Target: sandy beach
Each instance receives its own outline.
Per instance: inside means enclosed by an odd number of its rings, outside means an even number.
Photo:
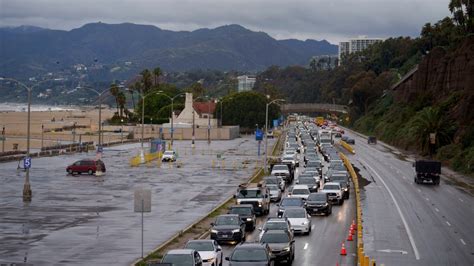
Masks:
[[[43,145],[48,146],[56,144],[56,143],[78,141],[80,137],[82,141],[97,141],[97,137],[95,133],[98,131],[98,125],[99,109],[76,109],[73,110],[31,111],[31,140],[30,144],[32,149],[37,149],[41,148],[42,129],[44,129],[43,138]],[[9,151],[13,149],[13,144],[18,144],[18,150],[26,150],[27,122],[27,112],[23,111],[0,111],[0,131],[4,126],[6,140],[4,145],[5,151]],[[114,113],[114,109],[102,109],[102,120],[104,121],[112,117]],[[76,136],[73,136],[71,129],[65,130],[63,129],[74,126],[76,122]],[[2,144],[0,141],[0,150]]]

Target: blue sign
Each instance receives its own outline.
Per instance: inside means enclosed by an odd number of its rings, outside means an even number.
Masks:
[[[275,119],[274,121],[273,119],[273,127],[275,128],[279,126],[279,119]]]
[[[32,165],[31,158],[32,157],[25,157],[24,160],[24,168],[27,169],[31,168],[31,163]]]
[[[263,131],[261,129],[257,129],[256,132],[256,140],[259,141],[263,140]]]
[[[103,151],[103,147],[102,146],[98,146],[97,148],[97,152],[100,153],[104,152]]]

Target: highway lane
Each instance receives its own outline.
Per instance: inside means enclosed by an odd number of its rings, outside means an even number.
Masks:
[[[352,186],[350,200],[346,200],[342,206],[333,205],[333,213],[329,216],[315,216],[311,217],[312,223],[312,232],[308,235],[295,235],[295,260],[292,265],[336,265],[337,262],[340,265],[354,265],[356,258],[355,256],[356,244],[355,240],[351,242],[345,241],[349,231],[350,225],[355,218],[355,200],[353,188]],[[258,228],[262,226],[268,217],[276,217],[278,206],[272,202],[269,216],[258,217],[257,222],[257,229],[247,235],[246,242],[253,242],[258,241],[258,236],[260,232]],[[224,256],[229,256],[234,249],[234,245],[222,245]],[[345,242],[348,256],[340,256],[341,243]],[[302,165],[296,171],[295,176],[296,178],[303,169]],[[229,265],[225,260],[223,265]],[[323,171],[327,170],[326,163]],[[285,195],[287,194],[287,190],[285,190]]]
[[[365,139],[348,131],[348,134],[356,140],[356,155],[349,155],[349,159],[359,170],[363,178],[370,182],[362,188],[362,201],[364,217],[364,234],[365,250],[368,255],[375,258],[379,264],[392,265],[474,265],[474,230],[473,226],[474,216],[474,200],[472,196],[452,183],[442,179],[440,186],[434,186],[430,184],[418,185],[413,182],[414,171],[411,160],[408,160],[395,149],[385,146],[380,143],[376,145],[368,145]]]

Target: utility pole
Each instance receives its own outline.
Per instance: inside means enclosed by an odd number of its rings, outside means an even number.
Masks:
[[[3,126],[2,133],[2,152],[6,151],[5,150],[5,126]]]
[[[212,101],[208,100],[208,144],[212,143],[211,142],[210,129],[211,129],[210,118],[210,106],[211,102]]]
[[[266,173],[267,169],[267,162],[268,144],[268,136],[267,138],[268,132],[268,112],[269,106],[273,103],[281,101],[286,101],[283,99],[276,99],[266,104],[266,108],[265,123],[265,136],[264,158],[264,173]],[[268,98],[271,96],[267,95],[267,99]]]
[[[41,151],[42,151],[44,147],[43,143],[44,145],[44,124],[42,124],[41,129],[42,127],[41,138]]]

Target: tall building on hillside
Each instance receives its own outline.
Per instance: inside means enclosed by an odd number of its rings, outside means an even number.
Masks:
[[[354,38],[349,40],[349,41],[339,43],[339,66],[341,63],[341,59],[345,54],[349,54],[359,52],[364,50],[371,45],[377,42],[383,41],[383,39],[379,38],[369,38],[366,36],[359,36],[358,38]]]
[[[243,76],[239,76],[237,77],[238,81],[238,92],[247,91],[252,90],[256,81],[256,78],[245,75]]]

